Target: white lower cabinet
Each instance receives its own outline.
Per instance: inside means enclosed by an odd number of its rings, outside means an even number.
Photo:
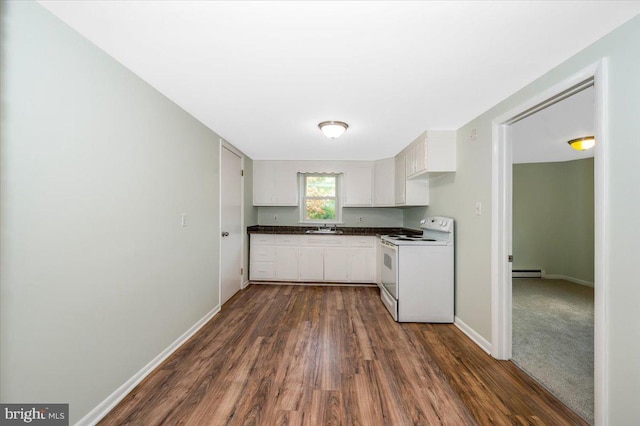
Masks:
[[[300,247],[298,264],[299,268],[299,279],[303,281],[324,281],[324,249],[320,247]]]
[[[382,241],[381,237],[377,237],[376,240],[376,261],[375,259],[376,267],[376,282],[380,288],[382,285],[382,279],[381,275],[382,269]]]
[[[342,248],[333,247],[324,249],[324,281],[339,282],[344,282],[349,281],[348,272],[348,263],[349,257],[347,248]]]
[[[298,281],[321,282],[351,282],[374,283],[376,278],[376,238],[371,236],[357,236],[277,235],[251,234],[250,279],[260,281]]]
[[[275,278],[278,280],[282,280],[286,281],[291,280],[297,280],[299,273],[298,267],[299,247],[275,247]]]
[[[255,280],[275,280],[275,262],[266,262],[252,261],[250,265],[250,279]]]
[[[370,236],[359,236],[351,238],[349,243],[350,247],[349,252],[349,264],[348,269],[349,281],[354,282],[364,282],[371,283],[376,282],[376,237]]]
[[[298,280],[298,258],[299,244],[297,235],[285,235],[251,234],[251,241],[250,268],[250,280]]]
[[[371,283],[376,282],[375,271],[375,250],[369,249],[361,249],[352,249],[351,252],[349,262],[349,280],[355,282],[367,282]]]

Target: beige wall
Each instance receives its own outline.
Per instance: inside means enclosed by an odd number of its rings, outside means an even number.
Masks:
[[[636,226],[640,200],[640,168],[637,163],[640,156],[640,95],[640,63],[637,46],[640,39],[640,16],[629,22],[563,63],[461,128],[457,133],[457,174],[431,182],[429,214],[450,214],[457,219],[456,258],[456,315],[485,338],[491,340],[491,220],[492,120],[502,115],[603,58],[607,58],[610,83],[608,87],[609,103],[606,114],[609,125],[607,169],[608,185],[605,191],[608,204],[606,215],[606,230],[608,237],[605,249],[610,259],[605,285],[608,296],[606,322],[608,357],[606,367],[609,373],[609,425],[635,425],[640,417],[640,405],[636,402],[640,391],[640,325],[640,286],[638,282],[640,271],[636,246],[640,238],[640,226]],[[474,215],[474,204],[477,200],[483,203],[483,212],[481,216]],[[469,138],[474,128],[478,135],[477,140]]]
[[[514,258],[513,269],[543,269],[548,274],[565,276],[593,284],[594,280],[594,162],[592,158],[562,162],[519,164],[513,164],[513,252]]]
[[[218,305],[219,187],[218,136],[34,2],[2,2],[0,193],[0,296],[0,399],[4,402],[69,402],[71,424],[80,419]],[[188,213],[188,227],[180,227],[180,213]]]
[[[420,221],[430,213],[427,207],[411,207],[403,209],[403,227],[407,228],[419,230],[421,229],[420,225]]]

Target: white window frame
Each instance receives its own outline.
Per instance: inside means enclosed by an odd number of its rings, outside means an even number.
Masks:
[[[342,224],[342,194],[341,190],[342,186],[342,173],[299,173],[299,188],[300,192],[299,197],[300,203],[299,208],[300,214],[299,219],[299,223],[310,224]],[[336,193],[335,197],[308,197],[312,199],[319,198],[335,198],[336,202],[336,220],[306,220],[306,202],[307,198],[306,193],[306,177],[336,177]]]

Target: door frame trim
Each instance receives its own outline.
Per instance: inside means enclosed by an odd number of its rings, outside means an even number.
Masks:
[[[608,113],[609,84],[607,58],[603,58],[509,111],[492,120],[492,191],[491,266],[491,325],[491,355],[498,359],[512,359],[512,311],[511,266],[507,259],[512,247],[512,151],[509,143],[509,125],[568,96],[588,84],[594,86],[595,120],[595,135],[597,142],[594,155],[594,225],[595,229],[594,290],[594,418],[597,425],[608,425],[608,406],[609,351],[607,337],[609,324],[607,308],[608,304],[609,258],[607,248],[609,231],[607,222],[609,209],[609,201],[606,193],[609,183],[607,163],[609,126]]]
[[[244,154],[224,139],[219,138],[218,160],[219,192],[219,214],[217,238],[218,238],[218,299],[222,308],[222,298],[222,240],[221,236],[222,228],[222,199],[223,195],[222,180],[222,150],[226,149],[236,155],[240,158],[240,168],[244,171],[245,167],[245,158]],[[245,242],[243,230],[245,229],[245,202],[244,198],[245,188],[244,172],[241,178],[240,193],[241,216],[240,221],[241,236],[240,241],[240,260],[241,268],[245,268],[245,249],[244,251]],[[243,290],[243,275],[239,274],[239,289]]]

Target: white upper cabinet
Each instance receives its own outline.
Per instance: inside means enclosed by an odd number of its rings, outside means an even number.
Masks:
[[[395,158],[395,165],[394,194],[394,198],[395,204],[400,205],[404,205],[406,202],[406,155],[405,151],[401,151]]]
[[[372,206],[373,178],[373,165],[369,162],[360,162],[358,163],[346,163],[344,169],[344,184],[345,188],[344,192],[345,196],[344,203],[344,207],[359,206]]]
[[[253,204],[256,206],[296,206],[298,203],[298,197],[297,172],[294,166],[288,162],[280,161],[253,161]]]
[[[429,187],[428,178],[417,180],[408,178],[406,172],[411,169],[407,165],[408,161],[415,161],[415,156],[411,146],[404,150],[395,157],[395,204],[401,206],[425,206],[429,204]],[[406,154],[412,153],[411,156]]]
[[[374,179],[373,188],[374,192],[373,201],[373,206],[392,206],[395,204],[394,193],[395,189],[394,185],[395,179],[394,175],[395,165],[395,158],[388,158],[390,159],[379,160],[374,163]]]
[[[455,131],[435,131],[429,130],[424,132],[405,149],[406,161],[406,174],[408,179],[422,175],[425,173],[440,172],[452,172],[456,171],[456,146]]]
[[[411,144],[404,150],[405,154],[405,176],[408,177],[413,175],[416,173],[417,167],[416,163],[417,159],[416,154],[416,150],[414,144]]]
[[[258,206],[298,206],[299,193],[298,184],[298,173],[330,173],[343,174],[341,194],[343,207],[400,206],[412,206],[429,205],[429,188],[428,179],[429,173],[452,172],[456,171],[456,148],[455,131],[433,131],[429,130],[424,132],[394,158],[373,161],[253,161],[253,205]]]

